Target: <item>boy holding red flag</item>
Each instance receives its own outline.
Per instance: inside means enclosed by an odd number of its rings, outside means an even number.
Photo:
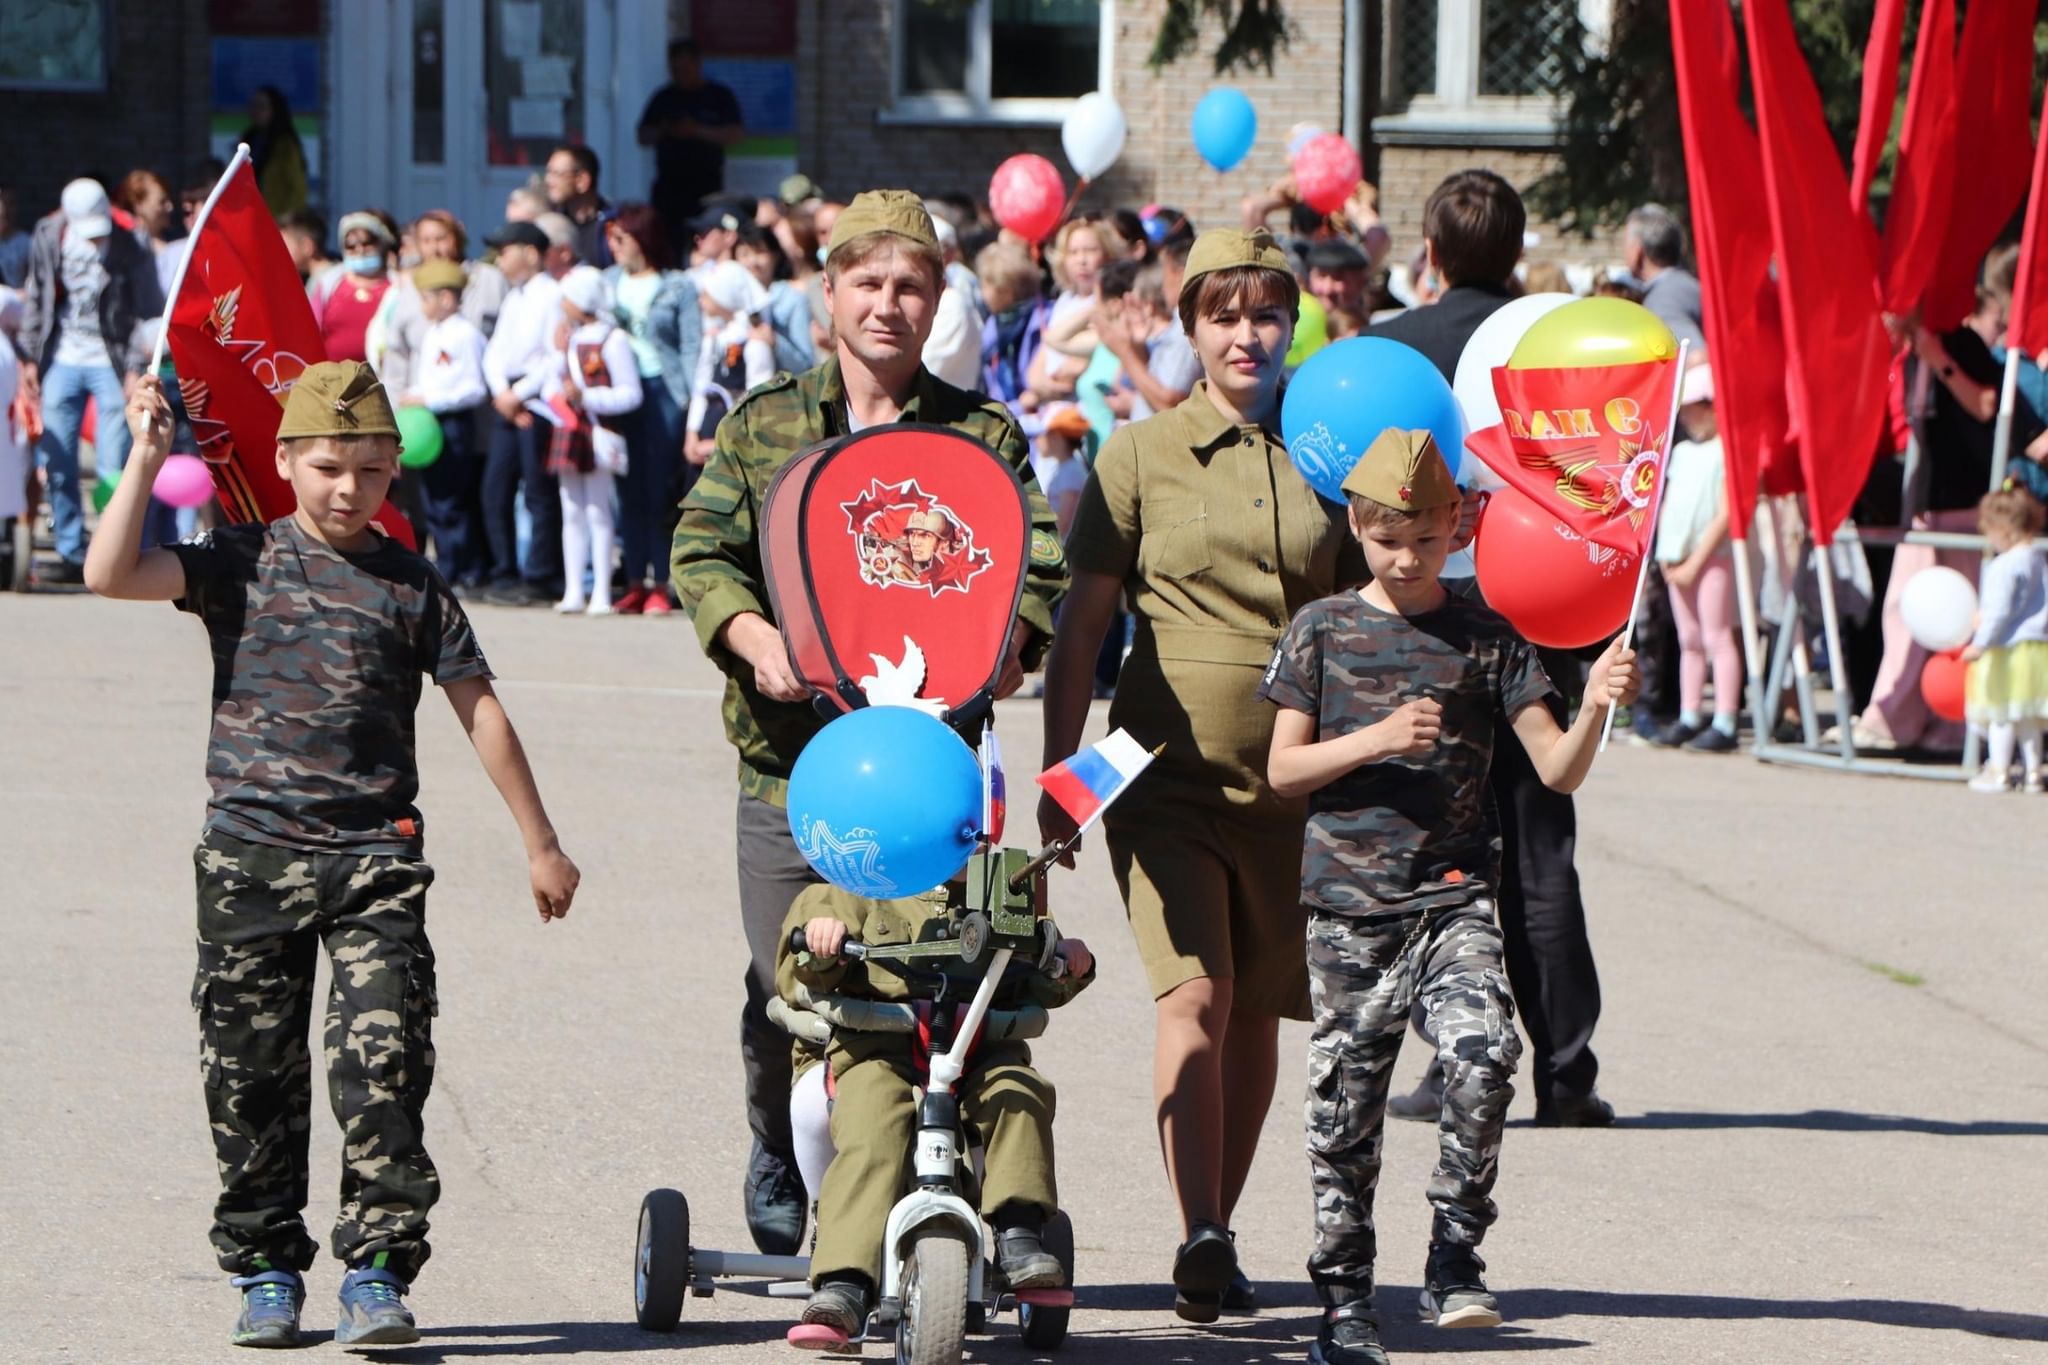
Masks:
[[[1440,1161],[1428,1188],[1435,1215],[1421,1301],[1426,1318],[1441,1327],[1495,1326],[1502,1320],[1476,1249],[1497,1212],[1490,1196],[1520,1046],[1492,896],[1500,876],[1501,840],[1486,797],[1497,715],[1506,717],[1546,787],[1574,791],[1590,769],[1606,711],[1636,695],[1634,655],[1617,641],[1593,664],[1578,717],[1565,731],[1544,703],[1555,691],[1532,647],[1492,610],[1448,593],[1440,581],[1462,495],[1428,433],[1385,431],[1344,481],[1352,528],[1373,574],[1368,586],[1314,602],[1296,617],[1269,666],[1260,695],[1279,707],[1269,760],[1269,781],[1281,796],[1310,796],[1302,875],[1314,1024],[1309,1050],[1308,1143],[1316,1201],[1316,1244],[1308,1268],[1328,1311],[1309,1359],[1321,1365],[1386,1365],[1372,1304],[1376,1243],[1372,1212],[1389,1079],[1411,1008],[1420,1001],[1446,1073]]]

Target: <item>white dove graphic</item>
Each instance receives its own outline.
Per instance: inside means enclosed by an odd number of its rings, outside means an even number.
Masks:
[[[917,709],[942,719],[947,709],[943,702],[918,696],[926,678],[926,659],[923,651],[909,636],[903,638],[904,654],[901,663],[893,663],[880,654],[869,654],[877,671],[858,680],[861,689],[872,706],[903,706]]]

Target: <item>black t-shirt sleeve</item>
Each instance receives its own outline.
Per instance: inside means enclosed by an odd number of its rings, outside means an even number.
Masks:
[[[205,531],[167,547],[179,559],[185,580],[185,593],[173,602],[176,608],[208,621],[229,601],[240,602],[243,588],[249,577],[253,559],[242,539],[227,531]]]
[[[1536,648],[1520,636],[1510,633],[1503,636],[1500,681],[1500,711],[1510,722],[1526,706],[1546,701],[1558,692],[1542,663]]]
[[[430,570],[430,586],[424,622],[421,671],[428,674],[437,686],[478,677],[489,679],[494,676],[482,652],[472,626],[462,606],[438,571]]]
[[[663,86],[650,96],[639,119],[637,128],[643,129],[673,117],[672,107],[674,86]]]
[[[1316,612],[1304,610],[1296,616],[1276,650],[1260,686],[1259,698],[1284,708],[1317,717],[1320,711],[1320,696],[1322,639]]]

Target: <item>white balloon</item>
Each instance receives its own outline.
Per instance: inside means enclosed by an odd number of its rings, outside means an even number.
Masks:
[[[1915,643],[1939,654],[1967,645],[1973,634],[1978,603],[1975,587],[1964,574],[1944,566],[1931,566],[1914,575],[1906,584],[1899,601],[1901,615]]]
[[[1064,121],[1061,134],[1065,154],[1077,175],[1086,179],[1094,179],[1109,169],[1119,157],[1125,144],[1128,128],[1124,113],[1114,98],[1098,91],[1080,97]]]
[[[1473,432],[1499,424],[1501,417],[1491,378],[1491,370],[1506,364],[1523,335],[1542,316],[1577,299],[1574,295],[1562,293],[1540,293],[1515,298],[1488,316],[1469,338],[1456,367],[1453,390],[1466,419],[1467,431]],[[1476,491],[1492,491],[1506,486],[1503,480],[1468,449],[1459,468],[1459,482]]]

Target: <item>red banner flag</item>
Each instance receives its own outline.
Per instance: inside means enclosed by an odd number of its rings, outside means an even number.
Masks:
[[[2009,318],[2008,345],[2036,361],[2048,347],[2048,95],[2044,95],[2041,135],[2037,145],[2032,174],[2032,188],[2022,233],[2016,285]]]
[[[1880,296],[1885,310],[1900,315],[1910,314],[1922,300],[1939,264],[1955,191],[1957,169],[1954,0],[1928,0],[1923,11],[1883,237]]]
[[[166,338],[176,370],[181,398],[227,516],[235,522],[269,521],[292,514],[297,502],[290,486],[275,470],[276,436],[286,395],[306,366],[325,360],[324,346],[307,296],[246,158],[238,157],[196,226],[170,311]],[[388,501],[372,520],[389,535],[411,548],[416,542],[406,518]]]
[[[1654,529],[1654,513],[1668,449],[1678,362],[1669,360],[1615,366],[1530,369],[1497,368],[1491,373],[1503,423],[1472,434],[1467,443],[1507,484],[1517,488],[1584,538],[1638,558],[1647,552]]]
[[[1731,12],[1726,4],[1670,0],[1674,60],[1707,344],[1716,390],[1716,419],[1722,438],[1731,535],[1746,539],[1762,479],[1776,491],[1797,483],[1795,466],[1787,480],[1784,343],[1770,266],[1773,248],[1768,220],[1756,212],[1755,196],[1764,176],[1757,138],[1738,106],[1739,58]]]
[[[1850,183],[1851,205],[1860,213],[1865,212],[1869,190],[1890,131],[1893,120],[1905,7],[1904,0],[1879,0],[1864,54],[1860,110]]]
[[[1854,504],[1874,462],[1885,422],[1890,348],[1879,313],[1868,225],[1850,206],[1847,181],[1821,110],[1818,94],[1795,39],[1785,0],[1746,0],[1744,11],[1765,176],[1764,184],[1775,249],[1780,307],[1787,343],[1790,408],[1797,421],[1810,527],[1817,543],[1826,544]]]
[[[1953,158],[1969,172],[1955,177],[1948,226],[1922,319],[1931,330],[1944,331],[1959,325],[1975,308],[1975,287],[1983,258],[2019,207],[2028,185],[2032,148],[2029,123],[2036,0],[1973,0],[1966,8],[1957,59],[1957,114]]]

